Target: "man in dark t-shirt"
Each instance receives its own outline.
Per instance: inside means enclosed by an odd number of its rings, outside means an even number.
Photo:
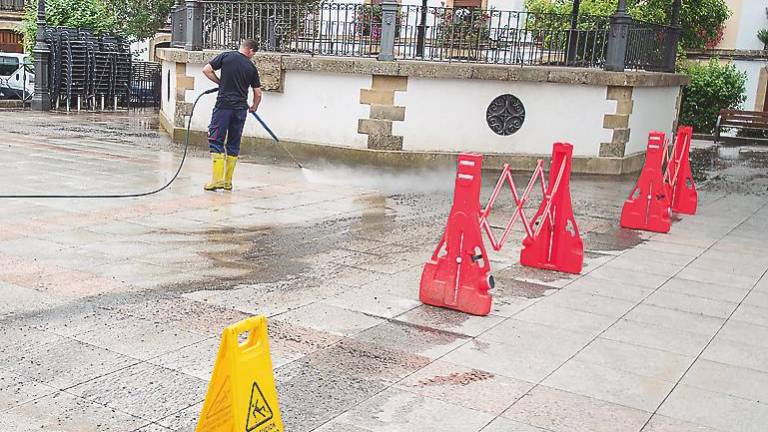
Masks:
[[[204,190],[213,191],[222,189],[231,191],[233,173],[238,158],[243,129],[248,113],[256,111],[261,101],[262,95],[259,74],[251,60],[258,48],[257,41],[247,38],[241,44],[239,50],[221,53],[211,60],[203,69],[203,74],[219,86],[219,92],[209,128],[208,139],[213,162],[213,170],[212,181],[204,186]],[[248,91],[250,87],[253,93],[253,103],[248,106]],[[218,70],[222,71],[220,79],[216,74]]]

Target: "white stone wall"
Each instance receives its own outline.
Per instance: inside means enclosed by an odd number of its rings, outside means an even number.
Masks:
[[[549,154],[553,143],[559,140],[574,144],[574,155],[595,156],[599,154],[600,143],[611,141],[611,131],[602,128],[604,114],[611,111],[613,102],[606,100],[606,86],[580,86],[546,83],[440,79],[416,79],[410,78],[407,92],[397,93],[395,105],[406,106],[405,121],[394,123],[394,135],[404,136],[404,150],[474,151],[503,153]],[[486,122],[486,109],[493,99],[502,94],[511,94],[519,98],[524,106],[526,115],[522,129],[509,136],[500,136],[491,131]]]
[[[629,155],[646,151],[648,135],[650,131],[660,131],[668,135],[673,132],[674,121],[677,115],[677,98],[680,87],[638,87],[633,89],[633,111],[629,120],[630,137],[625,149],[625,154]]]
[[[175,63],[164,61],[162,63],[162,84],[161,107],[164,116],[173,124],[175,112],[176,100],[176,78]],[[170,85],[170,92],[168,91]]]
[[[768,66],[768,62],[762,61],[734,61],[736,68],[741,71],[746,72],[746,99],[742,106],[743,110],[756,110],[756,99],[758,92],[760,70]],[[762,110],[761,108],[757,108],[757,110]]]
[[[766,15],[766,10],[768,3],[764,0],[743,0],[741,3],[741,10],[736,39],[736,49],[751,50],[762,50],[764,46],[756,36],[758,31],[768,27],[768,18]]]

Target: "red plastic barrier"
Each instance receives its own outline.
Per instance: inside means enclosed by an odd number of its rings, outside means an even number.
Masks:
[[[479,201],[482,182],[482,154],[461,154],[458,159],[453,205],[444,234],[431,259],[424,267],[420,285],[420,299],[424,304],[454,309],[476,315],[487,315],[490,311],[492,298],[488,291],[492,286],[493,281],[489,274],[490,266],[480,228],[480,206]],[[446,253],[440,255],[444,248]]]
[[[661,132],[651,132],[649,136],[645,163],[637,183],[623,207],[621,217],[621,227],[667,233],[671,227],[670,215],[670,202],[662,171],[663,157],[666,150],[664,145],[665,135]]]
[[[570,191],[571,160],[573,148],[571,144],[563,143],[555,143],[553,149],[549,183],[539,210],[531,221],[531,227],[537,227],[532,235],[527,235],[523,242],[524,246],[520,255],[521,264],[526,266],[577,274],[581,272],[583,264],[583,245],[573,213]]]
[[[667,193],[671,201],[671,208],[672,212],[694,215],[697,209],[697,193],[691,170],[689,158],[693,129],[688,126],[681,126],[678,130],[677,137],[674,145],[673,154],[668,163],[665,176],[667,184]]]

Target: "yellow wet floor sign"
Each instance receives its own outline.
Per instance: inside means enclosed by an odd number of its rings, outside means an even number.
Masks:
[[[283,425],[281,420],[270,355],[266,319],[263,315],[250,318],[228,327],[224,330],[216,362],[205,400],[195,432],[284,432]],[[239,343],[238,336],[248,331],[248,336],[244,343]]]

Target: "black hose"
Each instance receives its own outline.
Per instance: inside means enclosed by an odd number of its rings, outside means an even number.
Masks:
[[[86,194],[82,195],[74,194],[30,194],[8,195],[0,195],[0,198],[23,199],[33,199],[37,198],[48,199],[55,198],[78,199],[85,199],[96,198],[101,199],[124,198],[134,198],[147,196],[156,194],[166,189],[176,180],[182,169],[185,162],[189,146],[189,138],[192,118],[196,105],[202,96],[216,92],[219,88],[212,88],[201,93],[195,100],[191,109],[187,125],[182,158],[174,175],[166,184],[156,189],[149,191],[137,193],[121,194]]]

